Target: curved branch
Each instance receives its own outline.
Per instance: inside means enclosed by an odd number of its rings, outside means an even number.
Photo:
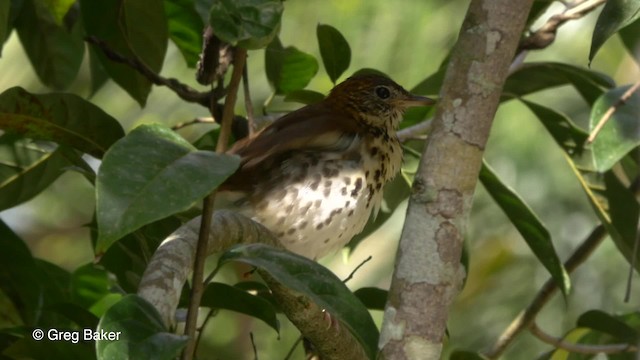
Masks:
[[[538,327],[536,323],[532,322],[529,326],[530,332],[538,339],[557,348],[565,350],[573,353],[586,354],[618,354],[626,352],[635,352],[638,350],[635,346],[628,344],[614,344],[600,345],[578,344],[566,342],[562,338],[551,336]]]

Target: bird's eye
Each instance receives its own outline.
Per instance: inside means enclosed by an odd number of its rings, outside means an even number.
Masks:
[[[385,86],[379,86],[375,88],[375,93],[378,97],[382,99],[386,99],[390,97],[390,90]]]

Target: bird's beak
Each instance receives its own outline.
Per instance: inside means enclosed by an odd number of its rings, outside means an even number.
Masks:
[[[406,108],[420,106],[430,106],[436,104],[436,100],[426,97],[412,94],[408,94],[404,99],[399,100],[400,105]]]

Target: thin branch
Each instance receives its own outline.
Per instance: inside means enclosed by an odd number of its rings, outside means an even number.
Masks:
[[[202,218],[193,267],[192,285],[185,329],[185,333],[189,338],[182,355],[182,360],[189,360],[193,358],[196,346],[196,339],[195,335],[197,324],[197,320],[198,310],[204,289],[203,275],[205,259],[208,255],[207,251],[209,235],[214,208],[215,191],[204,199],[203,203]],[[233,73],[229,85],[229,91],[225,100],[223,115],[219,137],[215,152],[222,153],[226,151],[230,137],[232,119],[234,114],[234,108],[246,58],[246,50],[238,48],[235,52]]]
[[[256,130],[254,111],[251,99],[251,95],[249,89],[248,68],[245,66],[243,76],[243,87],[244,93],[245,107],[247,115],[249,132],[249,136],[253,135]]]
[[[354,274],[364,265],[372,259],[372,256],[369,256],[357,266],[356,267],[348,276],[348,277],[343,280],[343,283],[346,283],[353,278]]]
[[[397,133],[398,139],[402,142],[412,139],[425,134],[430,130],[433,123],[431,118],[416,124],[398,131]]]
[[[93,36],[87,36],[85,41],[99,48],[107,58],[115,62],[127,65],[139,73],[152,83],[156,85],[168,87],[178,95],[182,99],[188,102],[197,103],[208,108],[212,98],[217,100],[224,96],[224,90],[217,89],[209,92],[200,92],[181,82],[174,78],[165,78],[156,73],[145,64],[137,58],[129,58],[115,51],[104,41]]]
[[[186,127],[189,126],[197,124],[215,124],[216,122],[214,118],[210,117],[205,118],[203,117],[198,117],[192,120],[179,123],[171,127],[172,130],[178,130]]]
[[[598,123],[589,136],[587,140],[589,143],[593,142],[595,138],[604,126],[618,109],[626,103],[631,97],[640,87],[640,81],[638,81],[625,92],[604,114]]]
[[[637,352],[637,347],[629,344],[614,344],[600,345],[580,344],[570,343],[565,341],[561,338],[553,336],[548,334],[538,327],[536,323],[532,322],[529,326],[530,332],[538,339],[557,348],[565,350],[573,353],[586,354],[618,354],[628,352]]]
[[[511,342],[515,339],[517,335],[533,323],[537,315],[550,299],[557,290],[557,285],[553,279],[549,279],[538,292],[532,301],[511,323],[500,336],[496,342],[490,350],[485,352],[485,356],[490,359],[498,359]],[[600,225],[595,228],[578,248],[574,252],[564,264],[566,271],[570,274],[586,260],[600,244],[605,237],[606,231],[603,225]]]

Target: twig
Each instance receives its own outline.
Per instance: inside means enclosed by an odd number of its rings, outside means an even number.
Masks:
[[[364,265],[372,259],[372,256],[370,256],[367,258],[358,265],[348,276],[348,277],[343,280],[343,283],[346,283],[353,278],[354,274]]]
[[[432,119],[429,119],[416,124],[398,131],[397,135],[400,142],[404,142],[411,139],[424,134],[429,131],[432,125]]]
[[[530,35],[522,39],[518,47],[517,54],[523,51],[527,50],[542,49],[548,47],[555,40],[558,28],[570,20],[575,20],[581,18],[606,2],[606,0],[583,0],[570,3],[566,9],[562,13],[554,15],[548,19],[546,23]]]
[[[284,360],[290,360],[297,346],[303,341],[303,337],[301,335],[294,343],[291,348],[287,354],[284,358]]]
[[[640,87],[640,80],[632,86],[619,98],[617,102],[612,105],[604,114],[596,126],[592,131],[587,140],[588,144],[589,143],[593,142],[595,138],[604,126],[617,110],[619,107],[623,106]]]
[[[224,90],[217,89],[209,92],[200,92],[181,82],[174,78],[165,78],[156,73],[145,64],[137,58],[129,58],[115,51],[105,42],[93,36],[87,36],[85,41],[99,48],[107,58],[115,62],[127,65],[135,70],[152,83],[156,85],[168,87],[178,95],[182,99],[188,102],[197,103],[208,108],[212,98],[216,100],[224,97]]]
[[[212,124],[216,123],[215,119],[211,117],[206,118],[202,117],[198,117],[192,120],[179,123],[171,127],[172,130],[178,130],[183,128],[189,126],[196,124]]]
[[[485,356],[490,359],[495,359],[501,356],[501,355],[520,332],[530,326],[537,315],[550,299],[557,289],[557,285],[553,279],[549,279],[538,292],[532,301],[511,323],[500,336],[496,342],[490,350],[485,352]],[[606,231],[603,225],[599,225],[593,230],[585,240],[574,252],[564,264],[567,273],[571,273],[586,260],[599,245],[605,237]]]
[[[249,87],[248,70],[245,66],[243,74],[243,87],[244,93],[245,107],[247,115],[249,132],[249,136],[253,135],[256,131],[256,127],[253,107],[250,94]]]
[[[250,335],[250,339],[254,355],[254,360],[258,360],[258,354],[256,344],[255,344],[253,332],[250,332],[249,335]]]
[[[192,283],[189,305],[185,327],[185,333],[189,338],[182,355],[182,360],[188,360],[192,359],[196,348],[195,336],[198,310],[204,289],[203,276],[204,264],[208,254],[207,250],[209,235],[214,208],[215,191],[206,197],[203,202],[202,219],[198,239],[193,268]],[[223,153],[226,151],[228,144],[235,103],[243,69],[245,65],[246,55],[246,50],[238,48],[234,58],[234,67],[231,79],[229,85],[229,91],[225,100],[223,115],[219,138],[216,147],[216,152]]]
[[[617,354],[627,352],[634,352],[638,350],[635,346],[628,344],[613,344],[601,345],[579,344],[570,343],[565,341],[561,338],[553,336],[548,334],[538,327],[536,323],[532,322],[529,326],[530,332],[538,339],[557,348],[565,350],[573,353],[586,354]]]

